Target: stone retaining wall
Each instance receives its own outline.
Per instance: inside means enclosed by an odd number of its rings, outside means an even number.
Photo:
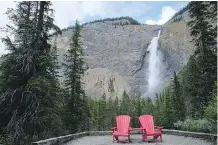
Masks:
[[[33,142],[32,145],[63,145],[61,144],[66,143],[74,139],[75,139],[86,136],[99,136],[112,135],[112,132],[110,131],[92,131],[88,132],[84,132],[75,134],[72,134],[64,136],[57,137],[39,141],[37,142]],[[215,141],[217,140],[217,135],[213,134],[203,133],[195,132],[181,131],[177,130],[173,130],[163,129],[163,134],[175,135],[180,136],[190,137],[197,138],[201,138],[206,140]],[[138,134],[141,132],[139,131],[134,131],[130,134]]]
[[[61,136],[53,138],[48,139],[35,142],[32,143],[32,145],[63,145],[61,144],[66,143],[74,139],[89,135],[88,132],[81,132],[83,133],[72,134],[64,136]]]
[[[110,131],[90,131],[89,134],[89,136],[99,136],[112,135],[112,132]]]
[[[217,140],[217,135],[215,134],[204,133],[198,132],[190,132],[186,131],[174,130],[163,129],[163,134],[175,135],[180,136],[190,137],[197,138],[201,138],[206,140],[215,141]]]

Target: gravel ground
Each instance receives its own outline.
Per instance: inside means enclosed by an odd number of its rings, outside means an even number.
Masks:
[[[153,138],[151,137],[150,136],[149,141],[149,145],[213,145],[213,144],[204,140],[188,137],[179,136],[169,135],[163,135],[162,138],[163,138],[163,142],[161,143],[158,137],[157,142],[153,142]],[[123,143],[113,143],[112,140],[112,136],[86,136],[72,141],[64,145],[109,145],[113,144],[114,145],[119,145]],[[129,144],[135,145],[148,144],[148,143],[144,142],[141,141],[141,135],[131,135],[131,139],[132,143]],[[124,139],[126,138],[121,138],[121,140]]]

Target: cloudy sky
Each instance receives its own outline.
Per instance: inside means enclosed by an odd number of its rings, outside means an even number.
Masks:
[[[132,2],[128,1],[126,2],[122,1],[118,2],[114,1],[109,2],[103,1],[98,1],[94,2],[88,1],[61,1],[63,2],[57,1],[53,1],[53,8],[55,11],[55,23],[61,28],[65,28],[69,26],[74,24],[75,20],[78,19],[82,23],[105,18],[112,17],[129,16],[135,19],[141,23],[148,24],[152,24],[150,25],[157,24],[162,25],[168,20],[178,11],[188,3],[187,1],[173,1],[175,2],[169,1],[152,1],[154,2],[144,1]],[[15,3],[11,1],[6,2],[0,1],[0,27],[4,27],[6,24],[10,24],[9,20],[8,20],[6,15],[4,14],[8,8],[14,7]],[[0,40],[0,54],[5,53],[4,46]],[[4,32],[0,32],[0,38],[5,36]]]

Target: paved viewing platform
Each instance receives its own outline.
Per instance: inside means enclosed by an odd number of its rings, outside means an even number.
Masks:
[[[138,134],[141,132],[136,131],[132,131],[130,138],[131,142],[130,145],[182,145],[216,145],[215,141],[217,141],[217,135],[215,134],[202,133],[198,132],[193,132],[174,130],[163,129],[163,133],[162,137],[163,141],[162,143],[159,138],[154,143],[153,137],[148,137],[150,143],[142,142],[142,138],[141,134]],[[112,135],[112,131],[90,131],[88,132],[83,132],[74,134],[70,134],[65,136],[61,136],[47,139],[31,143],[33,144],[31,145],[121,145],[125,143],[113,143]],[[123,137],[119,137],[119,140],[125,140],[128,138]]]
[[[131,135],[131,143],[129,143],[131,145],[143,145],[141,144],[148,145],[214,145],[214,143],[204,140],[197,138],[187,137],[181,136],[169,135],[163,134],[162,139],[163,137],[163,142],[160,142],[159,137],[156,142],[154,142],[152,137],[149,138],[149,143],[143,142],[142,142],[140,134],[133,134],[135,135]],[[63,145],[120,145],[124,143],[112,143],[112,136],[107,135],[105,136],[85,136],[71,141]],[[122,140],[127,138],[122,137],[124,138],[118,138]],[[128,143],[127,143],[124,144],[128,144]]]

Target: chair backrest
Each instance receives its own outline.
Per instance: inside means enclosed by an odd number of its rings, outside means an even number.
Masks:
[[[153,116],[151,115],[141,115],[139,118],[140,123],[141,127],[146,129],[146,132],[154,132],[154,125]]]
[[[128,133],[130,125],[130,121],[131,117],[127,115],[121,115],[116,117],[117,131],[121,133]]]

